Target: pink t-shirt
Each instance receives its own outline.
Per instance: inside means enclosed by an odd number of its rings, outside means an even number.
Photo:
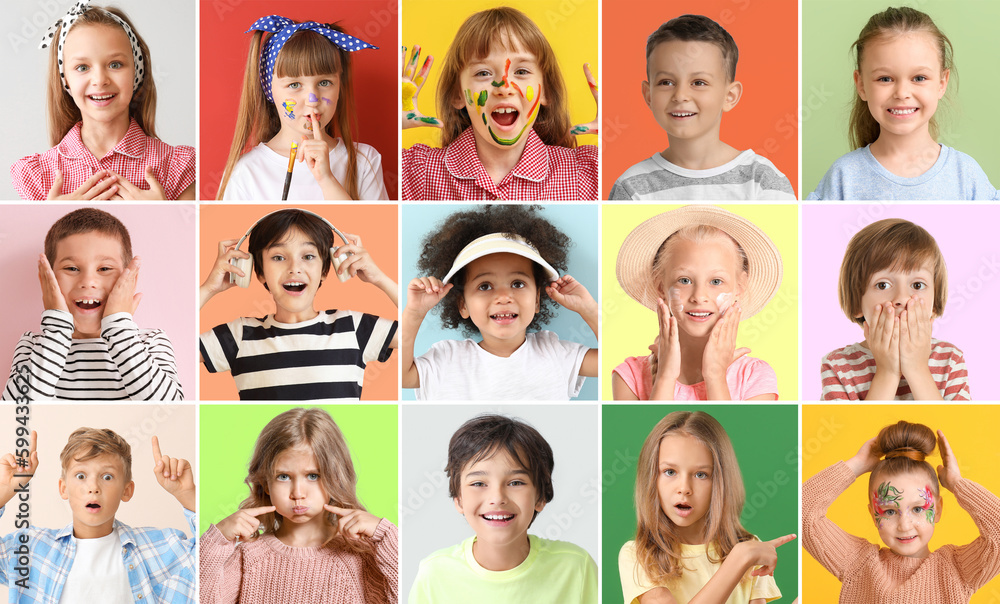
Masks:
[[[777,382],[775,372],[765,361],[747,356],[743,356],[731,364],[727,371],[727,382],[732,400],[745,400],[764,394],[778,395]],[[649,356],[643,357],[630,357],[614,369],[633,393],[641,400],[648,400],[652,390],[652,378],[649,368]],[[674,400],[707,400],[707,387],[705,382],[689,385],[682,384],[678,381],[675,385]]]

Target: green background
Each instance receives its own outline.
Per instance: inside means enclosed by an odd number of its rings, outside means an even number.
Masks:
[[[602,414],[602,480],[603,498],[602,539],[603,601],[608,604],[623,601],[618,568],[618,554],[622,545],[635,537],[635,512],[633,494],[637,460],[644,441],[657,422],[670,412],[678,410],[704,411],[716,418],[727,431],[739,460],[746,491],[746,502],[741,519],[745,528],[764,541],[797,532],[799,481],[798,416],[797,405],[711,405],[689,406],[633,405],[603,405]],[[798,539],[779,548],[775,578],[782,595],[780,602],[792,602],[798,595]]]
[[[200,441],[199,530],[202,534],[213,524],[235,512],[249,493],[244,481],[247,475],[247,468],[257,436],[269,421],[285,411],[302,405],[215,405],[203,403],[200,408]],[[363,505],[374,515],[386,518],[398,526],[398,414],[396,405],[327,405],[317,406],[329,412],[345,436],[358,478],[358,496]]]
[[[849,49],[872,14],[890,6],[910,6],[928,14],[953,44],[958,80],[953,70],[948,91],[935,115],[940,125],[939,142],[962,151],[976,160],[995,186],[1000,182],[1000,148],[994,143],[1000,133],[1000,125],[993,117],[995,100],[999,91],[994,72],[998,54],[996,48],[996,24],[1000,22],[1000,3],[993,0],[928,0],[879,3],[868,0],[802,0],[802,123],[803,149],[802,191],[804,199],[814,190],[826,171],[838,157],[848,152],[847,126],[851,103],[856,95],[853,79],[854,63]]]

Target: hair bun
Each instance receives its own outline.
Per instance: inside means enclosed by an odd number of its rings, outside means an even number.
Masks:
[[[902,420],[895,424],[887,426],[881,430],[876,438],[875,446],[877,455],[886,459],[904,457],[918,461],[922,461],[932,453],[937,443],[935,433],[928,427],[922,424],[910,423]]]

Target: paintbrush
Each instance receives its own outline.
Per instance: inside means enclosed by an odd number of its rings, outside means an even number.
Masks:
[[[284,184],[282,196],[282,201],[288,200],[287,199],[291,182],[298,144],[296,141],[292,141],[288,167]]]

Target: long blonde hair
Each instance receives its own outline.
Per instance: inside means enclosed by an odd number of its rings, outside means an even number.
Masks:
[[[669,414],[659,421],[647,437],[639,455],[634,497],[637,519],[635,547],[637,561],[653,584],[661,584],[666,580],[679,578],[683,571],[681,544],[676,525],[663,512],[658,489],[660,443],[667,435],[685,435],[695,437],[711,451],[713,459],[712,488],[711,500],[706,517],[705,542],[715,544],[719,558],[718,562],[724,561],[736,544],[754,538],[740,523],[740,516],[745,500],[745,492],[742,477],[732,444],[726,432],[715,418],[704,412],[678,411]]]
[[[316,408],[295,408],[278,415],[269,422],[258,436],[248,468],[248,475],[245,481],[251,493],[240,505],[240,510],[273,505],[267,490],[268,481],[273,477],[276,460],[285,450],[305,445],[311,449],[317,460],[321,484],[330,505],[348,509],[364,509],[356,494],[357,477],[346,441],[338,426],[326,411]],[[327,524],[334,533],[328,544],[335,542],[353,549],[365,549],[365,546],[344,538],[336,532],[338,525],[332,513],[324,512]],[[283,517],[272,512],[258,516],[264,528],[264,533],[274,533],[281,525]],[[255,535],[248,540],[256,539]]]
[[[110,27],[125,34],[124,30],[119,23],[106,14],[111,13],[122,19],[131,28],[143,58],[145,69],[140,87],[132,93],[132,98],[129,105],[129,116],[135,120],[147,136],[156,138],[155,128],[156,92],[149,49],[142,37],[127,15],[118,8],[93,6],[77,18],[72,27],[77,28],[87,25]],[[58,61],[58,42],[50,44],[49,73],[47,91],[48,121],[51,145],[56,146],[82,117],[81,111],[71,96],[63,87]],[[59,40],[63,25],[59,25],[52,40]]]
[[[953,56],[953,47],[950,41],[927,14],[906,6],[897,8],[891,7],[871,17],[851,47],[856,56],[856,70],[862,74],[862,62],[865,48],[879,38],[889,36],[897,36],[913,32],[926,32],[934,37],[939,56],[942,73],[950,69],[952,79],[956,78]],[[867,103],[859,95],[855,94],[850,116],[848,134],[850,146],[852,150],[867,146],[879,138],[880,126],[872,115]],[[938,122],[933,115],[929,123],[929,134],[936,140],[938,135]]]
[[[275,60],[273,77],[294,77],[332,73],[340,75],[340,90],[334,118],[325,128],[328,135],[342,138],[348,156],[346,182],[342,184],[352,199],[359,199],[357,171],[357,151],[353,143],[353,132],[359,127],[354,104],[353,81],[350,53],[341,49],[319,33],[303,29],[294,33],[284,45]],[[261,143],[271,140],[281,130],[281,123],[275,104],[268,102],[260,83],[259,64],[262,44],[266,33],[256,29],[251,39],[232,144],[216,199],[221,200],[233,170],[240,157]],[[325,28],[347,33],[339,24],[323,24]]]
[[[531,19],[519,10],[508,7],[499,7],[478,12],[469,17],[460,27],[446,55],[437,90],[438,113],[442,122],[442,147],[446,147],[459,137],[465,129],[471,127],[471,119],[464,105],[459,109],[453,108],[453,100],[463,97],[460,80],[461,72],[470,62],[489,56],[492,45],[505,40],[508,45],[520,44],[522,48],[535,56],[543,76],[543,96],[545,104],[541,105],[532,128],[545,144],[573,148],[577,146],[576,137],[571,134],[571,124],[566,104],[566,89],[556,56],[545,36]]]

